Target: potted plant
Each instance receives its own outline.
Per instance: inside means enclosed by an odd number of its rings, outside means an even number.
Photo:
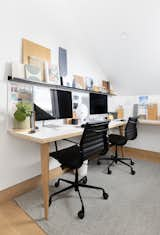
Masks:
[[[33,107],[31,103],[19,102],[18,104],[17,102],[16,108],[17,108],[14,114],[14,128],[17,129],[29,129],[30,127],[30,119],[33,109]]]

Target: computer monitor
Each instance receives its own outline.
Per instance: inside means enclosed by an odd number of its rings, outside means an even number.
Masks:
[[[72,113],[72,93],[68,91],[60,90],[51,90],[52,102],[52,108],[53,116],[55,116],[57,120],[58,119],[72,118],[73,114]]]
[[[35,104],[34,103],[35,118],[36,121],[43,121],[56,119],[54,117],[45,111]]]
[[[72,118],[72,96],[71,92],[67,91],[59,90],[54,90],[47,88],[38,87],[34,87],[33,90],[34,109],[35,113],[36,121],[42,121],[55,119],[59,119]]]
[[[42,121],[55,119],[55,116],[53,116],[52,107],[51,96],[51,92],[49,88],[35,87],[33,89],[33,99],[34,103],[35,119],[37,121]]]
[[[108,101],[107,97],[108,99],[107,95],[102,94],[90,93],[90,114],[104,114],[108,113]]]

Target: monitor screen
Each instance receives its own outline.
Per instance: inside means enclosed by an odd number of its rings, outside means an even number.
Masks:
[[[54,116],[58,119],[72,118],[72,96],[71,92],[67,91],[59,90],[52,90],[52,107],[53,116]]]
[[[51,92],[49,88],[35,87],[33,89],[34,110],[35,112],[35,117],[36,121],[42,121],[55,119],[55,116],[53,116],[52,107],[51,96]]]
[[[90,93],[90,114],[104,114],[108,112],[108,106],[107,95],[100,94]]]

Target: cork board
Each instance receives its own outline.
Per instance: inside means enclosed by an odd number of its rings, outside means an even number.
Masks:
[[[49,63],[51,63],[51,50],[48,48],[42,46],[26,39],[22,39],[22,63],[24,64],[28,64],[29,62],[29,58],[32,56],[36,57],[48,62]]]

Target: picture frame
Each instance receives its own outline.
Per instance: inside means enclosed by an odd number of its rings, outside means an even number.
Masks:
[[[25,70],[24,66],[26,66],[24,64],[16,63],[12,63],[11,67],[12,71],[12,78],[18,78],[25,79]]]
[[[80,89],[86,89],[86,84],[83,76],[77,75],[73,75],[73,80],[72,87]]]
[[[42,79],[41,70],[40,68],[33,65],[27,64],[25,66],[25,76],[27,80],[40,82],[44,81]]]
[[[50,84],[56,85],[60,85],[60,78],[59,74],[58,65],[54,64],[48,64],[46,61],[45,64],[45,81]]]

